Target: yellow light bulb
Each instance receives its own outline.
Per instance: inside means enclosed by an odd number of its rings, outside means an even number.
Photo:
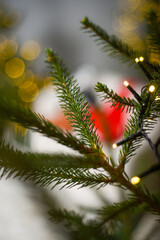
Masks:
[[[127,88],[129,86],[129,82],[128,81],[124,81],[123,85],[124,84]]]
[[[139,59],[142,63],[144,61],[144,57],[141,56]]]
[[[117,148],[117,144],[115,143],[111,146],[115,149]]]
[[[153,121],[149,118],[147,118],[147,121],[149,122]]]
[[[140,178],[137,176],[135,176],[131,178],[131,183],[134,185],[138,184],[140,182]]]
[[[155,86],[153,85],[152,84],[149,88],[149,92],[151,92],[151,93],[155,91]]]
[[[135,61],[137,64],[139,62],[139,58],[136,58]]]

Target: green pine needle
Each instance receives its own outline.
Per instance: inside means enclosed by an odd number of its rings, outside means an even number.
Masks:
[[[43,134],[48,137],[55,140],[59,143],[78,151],[81,153],[89,153],[93,152],[92,149],[84,145],[84,143],[82,142],[74,136],[69,132],[65,132],[61,129],[52,124],[51,122],[45,119],[45,117],[39,114],[33,112],[26,106],[17,105],[17,103],[4,99],[0,97],[0,118],[12,121],[20,124],[20,125],[24,127]]]
[[[110,239],[108,233],[101,231],[98,221],[92,220],[86,220],[84,216],[74,212],[75,211],[70,211],[65,209],[63,210],[52,208],[49,212],[50,217],[51,221],[55,222],[56,223],[60,223],[66,227],[68,231],[67,231],[70,236],[71,239],[81,240],[82,239],[103,240]]]
[[[132,210],[138,207],[138,206],[143,203],[138,199],[133,198],[133,199],[124,200],[123,202],[114,203],[113,205],[106,206],[101,209],[97,211],[100,218],[103,223],[104,221],[104,223],[113,219],[120,219],[121,215],[125,214],[125,211]]]
[[[62,184],[62,188],[65,187],[70,188],[75,186],[84,187],[93,187],[97,186],[101,187],[113,182],[112,180],[105,175],[101,173],[90,171],[87,169],[91,167],[96,168],[98,167],[98,163],[95,164],[96,160],[92,162],[88,159],[79,156],[61,155],[51,155],[44,154],[22,153],[22,152],[13,148],[8,145],[1,143],[0,148],[0,169],[2,169],[1,178],[2,176],[13,177],[18,177],[20,180],[21,178],[25,181],[28,180],[32,180],[36,184],[43,186],[47,186],[54,183],[53,188],[57,185]]]
[[[52,50],[48,49],[47,50],[48,62],[53,70],[49,73],[53,77],[52,82],[55,87],[56,87],[57,93],[61,106],[63,109],[66,116],[74,130],[76,131],[82,141],[84,141],[87,146],[95,150],[96,152],[103,153],[101,147],[101,143],[99,137],[96,132],[94,124],[94,121],[91,120],[91,114],[89,105],[86,101],[85,98],[81,92],[77,82],[70,73],[63,62],[57,54],[55,54]]]
[[[82,29],[86,30],[84,31],[90,33],[90,36],[95,38],[95,40],[98,44],[102,46],[102,50],[108,52],[109,54],[117,59],[118,58],[124,62],[132,60],[134,61],[136,57],[144,56],[145,55],[145,59],[147,59],[147,55],[142,52],[133,49],[133,48],[123,41],[119,39],[114,35],[111,36],[104,30],[102,28],[91,21],[86,17],[81,21],[81,22],[83,26]]]
[[[116,107],[117,109],[121,109],[123,111],[125,108],[127,113],[133,111],[137,104],[137,102],[133,99],[122,97],[121,97],[112,90],[111,90],[106,86],[108,85],[103,84],[99,82],[98,82],[95,88],[96,92],[97,92],[101,93],[105,102],[112,102],[111,107]]]

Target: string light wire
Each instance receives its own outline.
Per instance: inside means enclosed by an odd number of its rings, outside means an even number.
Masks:
[[[131,135],[125,139],[122,139],[122,140],[118,142],[113,144],[112,146],[114,149],[123,144],[131,140],[135,140],[137,137],[142,136],[145,138],[154,152],[156,156],[158,163],[139,175],[140,176],[135,176],[131,178],[131,183],[134,185],[139,183],[141,178],[153,172],[160,170],[160,156],[158,152],[158,147],[160,144],[160,136],[157,140],[155,144],[154,144],[145,132],[143,128],[143,116],[147,108],[149,102],[150,96],[155,90],[156,89],[154,85],[153,84],[149,86],[148,90],[149,92],[144,102],[142,104],[142,99],[140,95],[130,86],[129,82],[125,80],[123,84],[126,86],[138,101],[140,103],[141,107],[139,114],[138,122],[139,130],[135,133]],[[143,57],[139,57],[141,58],[136,58],[135,60],[137,63],[145,61]],[[142,92],[142,90],[146,89],[146,85],[144,89],[144,86],[141,90],[141,94]]]

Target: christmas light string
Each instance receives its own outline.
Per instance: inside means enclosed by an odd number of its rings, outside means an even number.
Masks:
[[[154,151],[158,164],[155,165],[151,167],[147,170],[138,175],[131,178],[131,183],[134,184],[134,185],[139,183],[141,179],[149,174],[160,170],[160,156],[158,152],[158,147],[160,143],[160,136],[157,140],[155,144],[154,144],[145,132],[143,128],[143,116],[147,108],[151,94],[155,91],[156,88],[155,87],[153,84],[148,87],[148,93],[146,98],[144,102],[142,104],[142,99],[140,95],[131,87],[128,81],[124,81],[124,84],[134,96],[136,99],[141,105],[138,121],[139,130],[135,133],[124,139],[118,142],[113,144],[112,147],[115,149],[119,146],[131,140],[135,140],[137,137],[142,136],[144,137],[149,144],[153,151]],[[135,59],[136,63],[138,63],[140,66],[142,68],[140,63],[144,61],[144,58],[142,57]],[[143,89],[147,87],[146,86],[142,88],[141,93]],[[156,97],[156,101],[158,99],[159,101],[159,97]],[[151,77],[150,74],[146,77]],[[148,74],[147,72],[146,76]]]
[[[143,65],[142,62],[144,62],[144,57],[141,56],[140,58],[136,58],[135,61],[139,66],[145,74],[148,79],[151,80],[152,80],[152,76],[150,74]]]
[[[112,146],[114,149],[123,144],[131,140],[134,140],[136,137],[141,136],[142,136],[142,131],[141,130],[137,132],[122,140],[118,142],[113,144]]]
[[[152,173],[160,170],[160,164],[156,164],[154,165],[148,169],[137,176],[132,177],[131,179],[131,183],[134,185],[139,183],[141,179],[142,178]]]
[[[124,84],[134,96],[137,100],[137,101],[141,103],[142,100],[140,96],[131,86],[128,81],[124,81]]]

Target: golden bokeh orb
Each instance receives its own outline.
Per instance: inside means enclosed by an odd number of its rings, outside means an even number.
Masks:
[[[0,35],[0,52],[1,54],[7,45],[7,40],[6,36],[5,36],[1,34]]]
[[[4,59],[10,59],[10,58],[14,57],[17,52],[18,48],[18,45],[16,41],[14,40],[7,40],[5,44],[5,47],[1,53],[1,57]]]
[[[40,52],[40,44],[37,42],[33,40],[32,40],[25,42],[22,46],[20,50],[20,54],[23,59],[30,61],[36,59]]]
[[[19,96],[23,102],[27,103],[32,102],[36,99],[39,94],[39,90],[37,84],[35,82],[27,81],[26,82],[19,86],[18,93]]]
[[[5,72],[9,77],[13,78],[17,78],[21,76],[24,72],[25,68],[25,65],[22,59],[15,57],[11,59],[6,62],[5,67]]]
[[[12,78],[8,77],[7,79],[8,83],[12,86],[18,86],[24,82],[25,80],[25,74],[23,73],[20,77],[16,78]]]

